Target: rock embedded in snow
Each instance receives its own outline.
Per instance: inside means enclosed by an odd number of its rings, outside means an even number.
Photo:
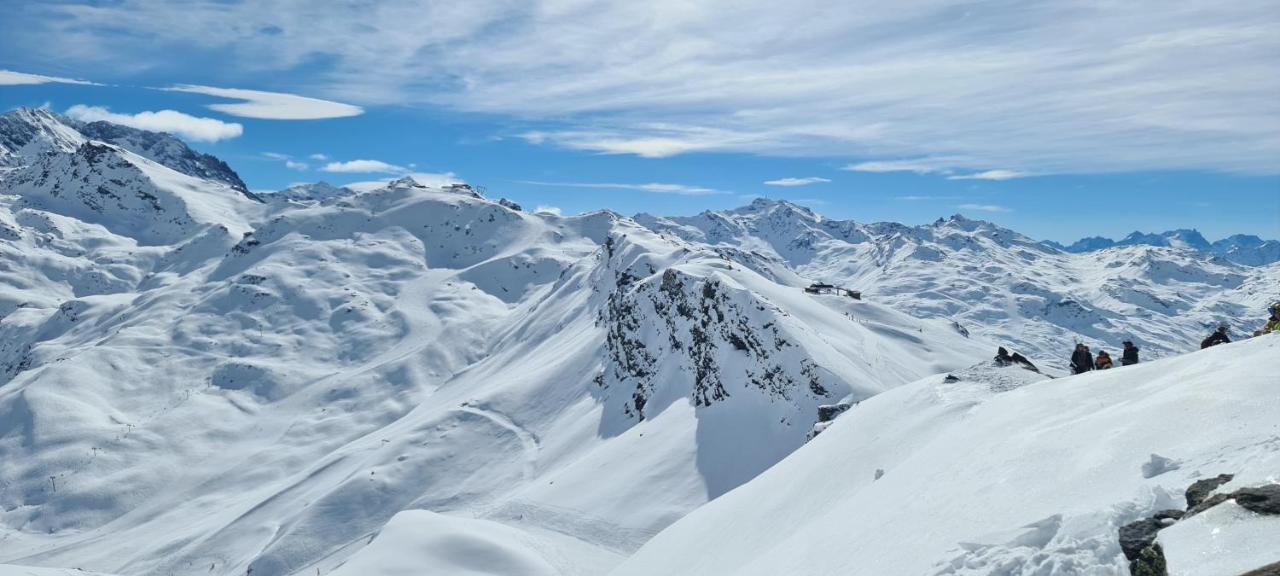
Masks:
[[[1196,508],[1203,502],[1219,487],[1229,482],[1233,479],[1234,475],[1230,474],[1221,474],[1215,477],[1202,479],[1198,480],[1186,489],[1185,496],[1188,510]]]
[[[1280,515],[1280,484],[1271,484],[1263,486],[1250,488],[1243,488],[1234,492],[1231,496],[1236,503],[1247,510],[1260,514]]]

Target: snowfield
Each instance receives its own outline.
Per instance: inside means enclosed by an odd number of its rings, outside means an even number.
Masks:
[[[1183,507],[1182,493],[1193,481],[1223,473],[1236,474],[1235,485],[1254,486],[1280,482],[1280,403],[1273,374],[1280,351],[1280,334],[1159,361],[1075,377],[1029,382],[1011,390],[993,389],[983,374],[1022,371],[1018,367],[988,369],[963,375],[958,383],[932,377],[883,393],[849,410],[815,440],[751,482],[697,510],[657,536],[614,572],[614,576],[661,574],[711,575],[842,574],[910,575],[931,574],[1126,574],[1126,562],[1115,539],[1119,527],[1159,510]],[[1235,574],[1279,560],[1280,517],[1244,512],[1227,503],[1161,532],[1171,575]],[[1148,466],[1156,457],[1173,461],[1156,467]]]
[[[1257,485],[1279,437],[1259,366],[1276,352],[1273,337],[1184,356],[1218,317],[1253,319],[1280,286],[1280,265],[1246,266],[1185,250],[1135,245],[1083,255],[1064,252],[986,223],[955,218],[924,227],[830,221],[788,203],[762,200],[735,211],[682,218],[531,214],[462,185],[427,187],[407,178],[365,191],[314,183],[258,199],[225,164],[170,137],[102,123],[81,124],[40,109],[0,114],[0,527],[0,574],[60,574],[73,568],[123,575],[497,574],[814,573],[869,573],[992,573],[1005,565],[1116,568],[1116,523],[1173,502],[1196,474],[1238,473],[1232,489]],[[1223,507],[1166,530],[1169,562],[1218,567],[1196,530],[1236,527],[1243,547],[1271,524]],[[1111,347],[1130,334],[1157,363],[1062,380],[1064,353],[1077,338]],[[1029,355],[1045,373],[989,365],[998,344]],[[863,291],[864,299],[802,290],[818,278]],[[896,563],[887,545],[895,534],[913,550]],[[819,406],[852,406],[834,421],[819,422]]]

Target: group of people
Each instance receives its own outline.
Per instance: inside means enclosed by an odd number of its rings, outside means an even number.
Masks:
[[[1110,369],[1114,367],[1113,358],[1104,350],[1100,350],[1095,358],[1088,346],[1081,343],[1077,343],[1071,358],[1071,367],[1074,374],[1081,374],[1088,371]],[[1139,363],[1139,348],[1134,345],[1132,341],[1125,340],[1123,346],[1120,363],[1123,367]]]
[[[1081,343],[1077,343],[1071,358],[1071,367],[1074,374],[1081,374],[1088,371],[1109,369],[1114,366],[1112,359],[1106,351],[1100,350],[1095,358],[1088,346]],[[1254,332],[1254,336],[1273,333],[1280,333],[1280,301],[1268,305],[1270,316],[1262,328]],[[1220,344],[1232,342],[1229,336],[1229,325],[1225,322],[1220,322],[1213,333],[1201,342],[1201,350]],[[1124,341],[1120,364],[1126,366],[1138,363],[1139,359],[1139,349],[1130,341]]]

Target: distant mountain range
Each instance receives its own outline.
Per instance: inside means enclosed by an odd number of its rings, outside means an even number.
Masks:
[[[1072,253],[1083,253],[1125,246],[1149,246],[1168,247],[1196,251],[1221,257],[1233,262],[1253,266],[1259,266],[1280,261],[1280,240],[1266,240],[1254,235],[1237,234],[1211,243],[1199,232],[1193,229],[1179,229],[1158,233],[1145,233],[1136,231],[1119,240],[1098,236],[1088,237],[1067,245],[1051,241],[1044,241],[1046,245]]]
[[[742,207],[687,216],[622,215],[606,210],[565,217],[490,198],[464,184],[425,186],[409,177],[361,191],[316,182],[261,196],[250,194],[231,167],[166,135],[24,109],[0,117],[0,560],[137,575],[286,576],[317,573],[380,576],[356,561],[384,558],[370,539],[391,547],[401,529],[411,550],[435,530],[442,553],[463,563],[486,555],[460,536],[476,529],[503,535],[498,544],[532,547],[492,574],[601,575],[682,516],[734,490],[804,446],[824,406],[851,405],[937,375],[888,402],[883,420],[866,420],[866,406],[850,409],[861,442],[905,451],[937,425],[968,420],[975,403],[1062,371],[1076,341],[1113,351],[1126,338],[1141,346],[1144,362],[1193,350],[1215,323],[1229,319],[1234,337],[1261,325],[1267,304],[1280,297],[1280,264],[1249,266],[1218,256],[1198,234],[1175,234],[1086,254],[1071,253],[991,223],[954,216],[919,226],[831,219],[793,203],[762,198]],[[1135,408],[1112,412],[1085,393],[1073,409],[1124,420],[1075,452],[1049,445],[1040,455],[1098,454],[1113,430],[1139,430],[1158,415],[1188,431],[1181,408],[1207,402],[1116,402]],[[858,482],[890,487],[903,478],[952,479],[954,467],[905,475],[894,459],[860,451]],[[1016,403],[998,437],[1054,438],[1058,424]],[[1031,356],[1044,374],[995,370],[989,363],[998,345]],[[1096,504],[1104,515],[1094,524],[1064,523],[1090,534],[1112,522],[1136,494],[1127,483],[1123,494]],[[1176,363],[1200,391],[1229,358],[1211,356],[1205,368]],[[1225,401],[1255,398],[1257,385],[1238,377]],[[1231,446],[1261,446],[1270,431],[1258,426]],[[1107,459],[1136,484],[1142,462]],[[715,573],[644,565],[624,573]],[[814,294],[804,289],[816,281],[859,291]],[[850,474],[816,487],[797,479],[812,494],[853,481]],[[1232,457],[1272,469],[1251,450],[1235,449]],[[838,422],[810,445],[845,437]],[[827,457],[854,461],[852,441]],[[979,436],[979,454],[998,447],[995,436]],[[1112,390],[1138,389],[1120,370]],[[1236,236],[1234,256],[1259,244]],[[1274,349],[1258,348],[1243,359],[1252,365]],[[930,534],[936,527],[921,523],[897,529]],[[1156,448],[1125,447],[1143,458]],[[1041,401],[1069,408],[1061,395]]]

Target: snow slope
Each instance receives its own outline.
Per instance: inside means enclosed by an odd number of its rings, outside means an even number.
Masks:
[[[815,440],[751,482],[705,506],[665,530],[611,574],[618,576],[637,574],[878,574],[1123,574],[1128,572],[1116,539],[1118,527],[1158,510],[1183,507],[1182,493],[1193,480],[1233,472],[1238,486],[1274,483],[1280,464],[1280,404],[1275,397],[1274,361],[1280,357],[1280,334],[1136,366],[1023,385],[1011,390],[996,390],[970,373],[955,383],[933,376],[874,397],[851,409]],[[1239,514],[1225,508],[1176,526],[1163,536],[1174,574],[1234,574],[1232,557],[1188,559],[1182,547],[1216,529],[1221,538],[1247,538],[1280,530],[1280,517]],[[1280,559],[1280,548],[1265,546],[1244,560],[1257,566]],[[1237,522],[1249,522],[1247,529],[1230,530]],[[1225,539],[1215,545],[1232,549]]]
[[[1057,360],[1052,367],[1064,369],[1075,341],[1114,352],[1126,338],[1133,341],[1151,358],[1193,350],[1219,320],[1251,320],[1234,327],[1236,335],[1261,327],[1266,304],[1280,298],[1280,264],[1257,267],[1240,265],[1193,251],[1135,245],[1082,254],[1067,253],[990,223],[956,216],[925,226],[829,220],[805,207],[759,198],[747,207],[686,217],[637,216],[637,220],[655,230],[696,242],[736,249],[772,266],[787,268],[809,280],[828,282],[861,290],[869,300],[883,302],[918,317],[954,319],[973,332],[1041,358]]]
[[[0,560],[30,565],[79,566],[120,573],[292,574],[339,567],[402,510],[432,510],[446,528],[499,523],[528,535],[543,560],[561,573],[598,573],[685,513],[748,480],[804,443],[820,404],[859,399],[991,353],[995,345],[963,336],[946,321],[921,321],[879,304],[802,292],[794,274],[739,265],[717,250],[660,235],[615,214],[602,212],[570,218],[522,213],[460,187],[430,189],[407,178],[372,192],[327,194],[321,201],[249,202],[222,183],[191,178],[113,145],[87,142],[41,159],[49,174],[4,180],[10,195],[0,215],[14,233],[0,242],[13,257],[0,286],[5,302],[0,390]],[[110,158],[100,178],[174,201],[163,209],[112,203],[95,210],[69,176],[96,162],[81,159],[86,146]]]
[[[700,219],[628,218],[606,211],[570,217],[527,213],[461,185],[429,188],[408,178],[361,191],[311,184],[257,201],[238,187],[234,173],[167,136],[79,124],[40,110],[0,114],[0,547],[0,561],[22,566],[77,567],[118,574],[234,574],[395,573],[427,562],[461,570],[601,575],[684,515],[743,485],[805,445],[821,405],[860,402],[835,427],[878,399],[906,393],[941,426],[956,408],[930,407],[925,392],[897,392],[898,386],[950,370],[971,384],[947,389],[950,401],[964,406],[1042,375],[965,369],[1003,343],[1042,362],[1067,329],[1108,338],[1153,304],[1114,305],[1082,321],[1067,313],[1037,316],[1087,264],[987,224],[953,219],[930,228],[831,222],[790,205],[766,202]],[[1219,314],[1244,315],[1274,291],[1275,268],[1245,269],[1179,251],[1124,249],[1125,266],[1086,270],[1099,286],[1158,292],[1169,309],[1138,331],[1157,351],[1193,345],[1199,324]],[[849,278],[869,295],[865,300],[801,290],[818,274]],[[974,282],[967,290],[941,290],[940,282]],[[1021,289],[1015,274],[1043,276]]]

